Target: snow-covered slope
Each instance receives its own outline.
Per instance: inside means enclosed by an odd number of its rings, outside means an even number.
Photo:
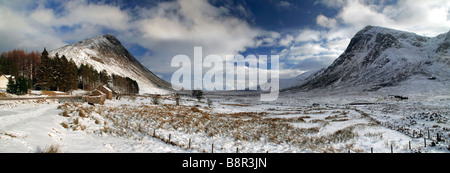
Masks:
[[[79,66],[84,63],[92,65],[96,70],[100,71],[104,69],[110,74],[114,74],[130,78],[137,81],[140,89],[140,93],[156,93],[163,94],[168,93],[171,87],[169,83],[163,80],[158,77],[145,67],[125,48],[121,45],[120,41],[113,36],[108,34],[99,36],[74,43],[49,52],[50,56],[54,56],[57,52],[60,56],[64,55],[69,59],[73,59],[75,63]]]
[[[317,76],[321,74],[325,69],[324,67],[323,69],[315,70],[311,70],[301,74],[295,77],[288,79],[280,79],[279,84],[280,85],[280,89],[289,89],[289,88],[304,84],[305,83]]]
[[[336,90],[347,90],[374,91],[387,86],[396,86],[402,82],[407,80],[414,76],[422,76],[430,79],[430,83],[444,82],[450,80],[450,55],[449,51],[450,43],[450,32],[433,37],[426,37],[417,35],[413,33],[405,32],[381,27],[371,26],[367,26],[353,37],[345,52],[330,65],[324,72],[305,83],[296,87],[290,89],[293,90],[307,90],[321,88]]]

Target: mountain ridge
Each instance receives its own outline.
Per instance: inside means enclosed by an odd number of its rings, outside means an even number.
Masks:
[[[355,34],[345,51],[329,66],[320,74],[305,83],[285,90],[304,91],[321,88],[336,89],[341,89],[356,88],[365,91],[375,91],[381,88],[396,85],[412,76],[420,74],[425,76],[434,77],[440,80],[446,81],[450,78],[449,74],[450,64],[449,52],[450,42],[450,32],[439,35],[435,37],[427,37],[418,35],[414,33],[402,31],[376,26],[367,26]]]
[[[98,36],[73,43],[51,51],[49,53],[50,56],[54,56],[57,52],[60,56],[64,55],[69,59],[73,59],[77,66],[83,64],[89,64],[94,67],[97,71],[106,70],[110,74],[116,74],[125,77],[129,77],[134,80],[136,80],[140,88],[140,93],[146,93],[159,94],[168,93],[171,89],[171,84],[165,81],[157,76],[138,61],[121,43],[117,38],[110,34],[103,34],[105,35]]]

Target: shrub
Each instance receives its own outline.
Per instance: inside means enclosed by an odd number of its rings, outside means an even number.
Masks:
[[[81,109],[79,112],[79,116],[83,118],[86,118],[87,117],[84,111],[84,110]]]
[[[68,129],[66,128],[69,128],[69,124],[66,122],[62,122],[61,124],[64,128]]]
[[[192,96],[196,98],[198,98],[196,99],[200,102],[203,97],[203,91],[201,90],[193,90],[192,92]]]
[[[354,138],[354,137],[358,136],[358,134],[353,132],[354,126],[350,126],[343,129],[338,130],[334,133],[329,136],[328,135],[329,141],[334,142],[344,142]]]
[[[9,96],[5,93],[1,92],[0,94],[0,98],[5,98]]]
[[[159,95],[153,95],[152,98],[152,103],[155,105],[159,105],[160,104],[160,100],[161,96]]]
[[[70,117],[70,116],[67,110],[65,110],[62,114],[62,116],[66,117]]]
[[[61,150],[59,145],[52,145],[42,151],[42,153],[61,153]]]

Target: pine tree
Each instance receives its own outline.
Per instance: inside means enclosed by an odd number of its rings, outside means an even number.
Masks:
[[[17,90],[16,84],[14,80],[12,79],[12,75],[9,79],[8,77],[7,90],[6,88],[7,93],[16,94]]]
[[[107,72],[105,71],[107,70],[102,70],[99,74],[100,81],[102,85],[107,85],[110,79],[110,78]]]
[[[16,79],[16,94],[19,95],[27,94],[28,89],[31,89],[31,80],[23,76],[21,76]]]
[[[72,90],[77,89],[78,85],[78,78],[79,80],[78,73],[78,68],[72,58],[68,63],[67,70],[67,84],[68,90]]]
[[[71,89],[69,86],[69,72],[70,74],[69,67],[69,62],[65,56],[66,55],[62,55],[62,57],[58,60],[55,59],[55,62],[59,64],[55,67],[59,68],[56,71],[58,72],[57,81],[57,87],[59,91],[63,91],[65,92]]]
[[[64,76],[62,72],[63,72],[63,69],[61,60],[57,52],[55,56],[52,60],[51,58],[52,65],[52,69],[51,72],[53,73],[52,80],[50,80],[51,84],[50,85],[52,90],[60,91],[61,83],[62,85]]]
[[[51,89],[54,77],[53,74],[53,63],[52,61],[49,57],[46,48],[44,48],[44,50],[41,55],[41,61],[40,65],[38,69],[37,75],[37,79],[36,86],[42,90],[49,90]]]

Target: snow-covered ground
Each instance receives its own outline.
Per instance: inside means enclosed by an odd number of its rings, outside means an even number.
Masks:
[[[343,96],[337,95],[330,96],[305,94],[303,97],[301,93],[291,97],[285,95],[275,102],[258,102],[259,96],[240,96],[207,95],[212,101],[210,108],[205,98],[201,103],[192,98],[181,96],[181,106],[175,106],[175,98],[164,95],[156,106],[150,96],[124,97],[119,100],[107,100],[105,104],[92,106],[85,103],[61,103],[51,100],[0,101],[0,152],[42,152],[51,146],[58,146],[61,152],[212,152],[250,152],[254,153],[271,152],[391,152],[391,147],[394,152],[450,152],[448,148],[450,144],[449,95],[443,92],[438,95],[418,97],[414,96],[402,101],[394,100],[381,94],[359,94]],[[437,137],[437,133],[443,140],[432,146]],[[350,103],[371,103],[359,105]],[[427,147],[423,146],[425,137]],[[318,104],[313,108],[312,103]]]
[[[96,135],[89,134],[89,132],[68,130],[61,125],[65,118],[59,115],[62,110],[57,109],[59,103],[55,101],[49,101],[43,102],[26,100],[28,101],[1,101],[0,106],[0,152],[41,152],[52,145],[59,146],[62,152],[185,152],[183,149],[166,144],[162,141],[151,138],[144,138],[139,141],[131,139],[117,137]]]

